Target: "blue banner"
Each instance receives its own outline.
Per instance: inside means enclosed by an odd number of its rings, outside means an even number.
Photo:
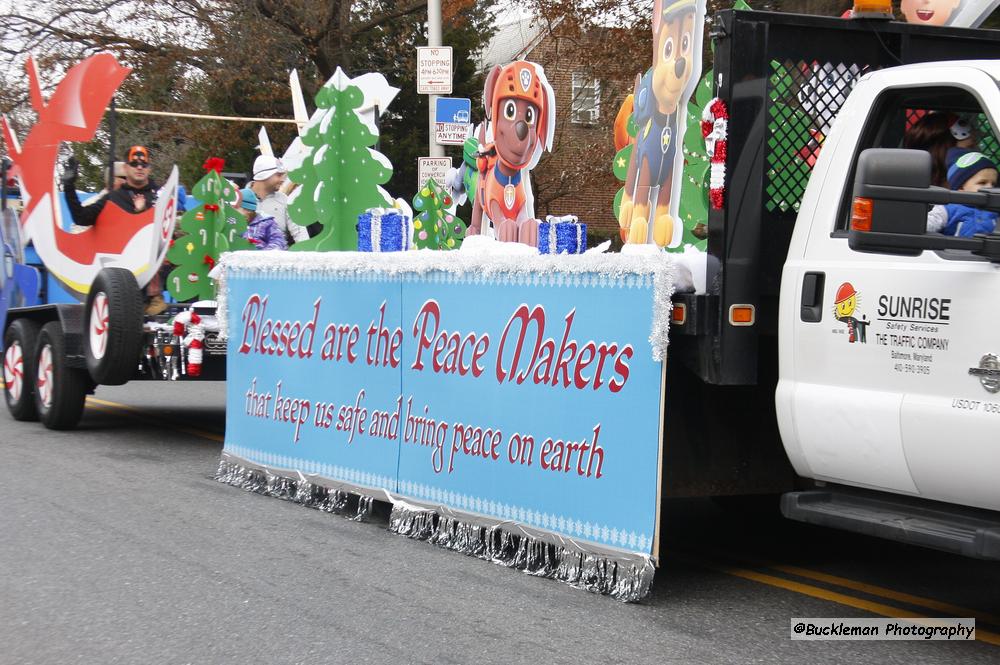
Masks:
[[[227,277],[228,359],[226,452],[256,464],[298,471],[365,488],[382,489],[415,502],[520,524],[603,547],[650,554],[655,537],[658,494],[663,365],[653,360],[649,341],[653,320],[653,277],[639,274],[609,278],[596,273],[513,275],[488,278],[433,271],[395,274],[263,272],[230,269]]]

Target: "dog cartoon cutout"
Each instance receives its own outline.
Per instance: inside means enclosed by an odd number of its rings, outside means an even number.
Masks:
[[[494,234],[499,240],[537,246],[538,221],[535,217],[533,196],[530,181],[530,170],[536,166],[543,152],[551,149],[554,136],[555,114],[554,92],[540,64],[524,61],[516,61],[489,71],[484,88],[484,103],[487,121],[480,131],[477,164],[479,174],[468,235]]]
[[[660,247],[675,247],[680,244],[683,230],[678,213],[684,157],[682,149],[687,105],[701,75],[702,46],[705,6],[705,0],[655,0],[653,17],[653,66],[643,77],[637,77],[634,95],[634,121],[638,130],[627,175],[619,216],[623,241],[634,244],[654,243]]]

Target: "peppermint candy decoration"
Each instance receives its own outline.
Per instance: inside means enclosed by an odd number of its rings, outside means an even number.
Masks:
[[[701,130],[705,140],[706,150],[710,160],[710,184],[709,198],[712,209],[721,209],[724,203],[725,183],[725,165],[727,154],[728,121],[729,117],[725,103],[720,99],[716,97],[708,103],[702,113]]]

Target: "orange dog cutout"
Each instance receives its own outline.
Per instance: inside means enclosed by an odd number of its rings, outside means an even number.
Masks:
[[[518,60],[503,67],[496,66],[488,75],[484,88],[484,101],[487,123],[480,131],[477,164],[479,174],[468,235],[489,234],[491,225],[498,240],[537,246],[538,221],[535,217],[533,196],[530,181],[530,170],[536,166],[543,152],[552,148],[555,125],[554,92],[539,64]]]
[[[6,118],[2,118],[3,131],[12,156],[24,203],[21,219],[22,242],[31,241],[49,272],[72,293],[81,299],[85,297],[96,274],[104,267],[117,266],[131,270],[142,287],[152,278],[163,259],[172,236],[176,207],[177,173],[175,167],[154,208],[139,214],[130,214],[112,204],[105,205],[95,224],[79,233],[71,233],[61,228],[61,205],[55,171],[61,142],[89,141],[93,138],[109,101],[131,70],[120,65],[110,53],[100,53],[74,65],[59,84],[47,103],[43,99],[34,60],[29,58],[26,65],[32,104],[38,115],[38,122],[32,126],[21,147]]]

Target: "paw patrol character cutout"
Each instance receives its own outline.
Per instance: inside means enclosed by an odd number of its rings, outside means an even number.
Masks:
[[[660,247],[680,245],[683,227],[677,220],[684,158],[681,148],[686,124],[683,120],[688,101],[700,78],[701,70],[705,0],[655,0],[653,19],[653,67],[642,77],[637,79],[634,95],[634,118],[638,131],[626,180],[619,218],[623,236],[628,244],[654,243]]]
[[[488,125],[480,130],[477,164],[479,174],[468,235],[489,234],[490,225],[499,240],[537,246],[538,221],[535,217],[529,172],[538,162],[544,150],[551,150],[554,136],[555,114],[554,92],[539,64],[519,60],[502,67],[497,66],[488,74],[484,89],[484,103]]]
[[[840,285],[836,294],[834,303],[836,319],[847,325],[848,343],[866,343],[866,329],[870,323],[865,316],[860,319],[855,317],[858,301],[858,293],[850,282],[846,282]]]

